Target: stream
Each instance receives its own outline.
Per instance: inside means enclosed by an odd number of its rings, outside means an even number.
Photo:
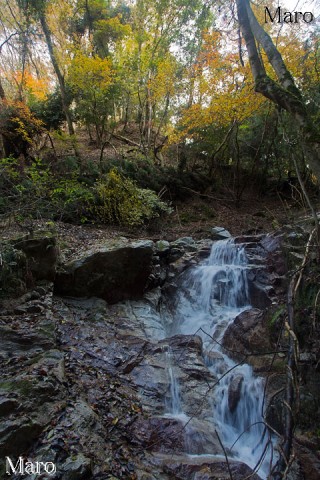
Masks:
[[[184,276],[177,299],[172,323],[167,329],[168,338],[178,334],[188,335],[200,335],[203,343],[203,359],[211,374],[217,381],[208,390],[212,412],[212,419],[224,449],[229,457],[249,465],[263,479],[267,478],[272,462],[273,440],[263,421],[264,397],[264,379],[254,376],[251,365],[237,364],[227,356],[226,351],[220,344],[228,325],[243,311],[251,307],[250,302],[247,275],[250,266],[243,246],[235,244],[232,239],[214,242],[208,259],[199,266],[187,271]],[[192,418],[183,411],[183,397],[169,348],[165,354],[169,388],[169,396],[165,405],[165,415],[184,421],[187,438]],[[192,443],[191,437],[188,442]]]

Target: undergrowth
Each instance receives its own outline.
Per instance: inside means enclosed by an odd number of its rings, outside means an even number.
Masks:
[[[169,204],[161,200],[157,194],[150,189],[140,188],[137,183],[115,167],[100,175],[95,171],[82,172],[76,163],[71,163],[68,172],[62,170],[55,163],[47,164],[44,160],[34,159],[27,166],[13,158],[0,159],[0,214],[3,218],[14,215],[15,220],[22,222],[28,218],[38,218],[50,220],[61,220],[76,223],[93,223],[114,224],[132,227],[143,225],[161,217],[170,214],[172,210]]]

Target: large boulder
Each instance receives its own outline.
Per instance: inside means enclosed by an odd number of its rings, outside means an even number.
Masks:
[[[149,241],[141,241],[124,246],[109,248],[101,248],[97,251],[85,257],[72,262],[64,266],[62,270],[57,273],[55,281],[55,293],[62,295],[79,297],[92,296],[103,298],[110,304],[115,303],[127,299],[135,299],[141,297],[145,290],[152,266],[153,246],[153,242]]]
[[[243,245],[245,249],[250,266],[248,273],[248,282],[250,301],[251,305],[255,308],[264,309],[270,306],[274,301],[278,301],[280,296],[286,292],[286,284],[287,282],[285,274],[287,270],[285,257],[282,246],[282,236],[278,234],[273,235],[250,236],[242,236],[235,238],[235,243]]]
[[[269,333],[265,314],[263,311],[254,308],[243,311],[237,316],[232,324],[230,324],[225,333],[222,342],[223,346],[228,349],[231,355],[238,360],[242,360],[245,356],[249,356],[246,361],[251,364],[257,369],[261,370],[268,367],[265,357],[272,349],[269,337]]]

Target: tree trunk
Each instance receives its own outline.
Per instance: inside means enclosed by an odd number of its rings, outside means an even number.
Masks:
[[[1,100],[5,100],[6,97],[5,94],[2,84],[1,79],[0,77],[0,98]]]
[[[2,142],[3,156],[4,158],[8,157],[13,153],[12,150],[12,146],[10,141],[4,136],[6,135],[1,134],[1,138]],[[0,97],[1,101],[0,104],[7,99],[2,85],[1,78],[0,79]]]
[[[64,78],[62,74],[55,55],[52,41],[51,36],[51,32],[46,20],[44,11],[40,16],[40,21],[45,37],[51,61],[55,71],[58,81],[60,89],[63,109],[65,114],[69,132],[70,135],[74,135],[74,130],[70,110],[68,105]]]
[[[280,107],[286,110],[293,116],[300,128],[305,144],[305,148],[307,155],[307,162],[316,177],[320,182],[320,137],[319,132],[310,118],[305,104],[302,98],[301,93],[295,84],[292,76],[284,63],[280,53],[273,43],[271,38],[263,29],[256,19],[251,9],[249,0],[237,0],[238,17],[241,29],[247,48],[251,70],[255,83],[255,91],[260,93]],[[256,41],[261,44],[278,78],[278,82],[276,82],[267,75],[256,46]]]

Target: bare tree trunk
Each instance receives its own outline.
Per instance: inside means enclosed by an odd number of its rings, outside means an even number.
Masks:
[[[309,117],[307,109],[300,92],[296,86],[292,76],[284,63],[280,53],[273,43],[271,38],[263,29],[256,19],[251,9],[249,0],[237,0],[238,17],[241,29],[246,45],[251,69],[255,83],[255,90],[260,93],[291,114],[297,122],[304,138],[306,152],[308,156],[307,161],[316,177],[320,182],[320,134]],[[268,76],[257,50],[256,41],[261,44],[278,78],[277,83]]]

